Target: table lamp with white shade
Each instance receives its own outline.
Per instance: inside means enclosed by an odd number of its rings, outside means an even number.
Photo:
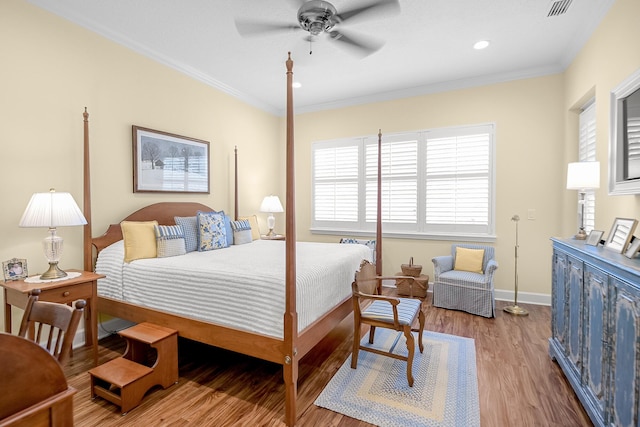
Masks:
[[[598,189],[600,185],[600,164],[596,161],[587,161],[583,162],[568,163],[567,176],[567,184],[566,188],[570,190],[579,190],[579,203],[581,210],[580,227],[578,232],[574,237],[579,240],[585,240],[587,236],[584,226],[584,213],[585,195],[587,191],[591,190]]]
[[[280,213],[284,211],[281,203],[278,197],[272,195],[264,198],[260,207],[260,211],[263,212],[269,213],[267,220],[267,224],[269,231],[267,234],[267,237],[271,237],[275,235],[273,231],[275,224],[275,218],[273,213]]]
[[[67,273],[61,270],[58,265],[63,249],[63,239],[56,234],[57,227],[86,225],[87,221],[70,193],[56,191],[52,188],[49,192],[33,194],[24,212],[19,224],[20,227],[45,227],[49,229],[49,234],[43,241],[43,248],[45,256],[49,263],[49,269],[39,277],[43,280],[56,279],[66,277]]]

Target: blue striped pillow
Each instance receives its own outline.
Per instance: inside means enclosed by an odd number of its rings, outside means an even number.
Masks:
[[[249,220],[240,220],[236,221],[232,221],[231,226],[233,230],[234,238],[234,244],[237,245],[248,243],[250,243],[253,241],[250,222]]]
[[[182,226],[178,225],[172,226],[158,225],[154,225],[154,231],[156,239],[157,251],[157,257],[166,257],[184,255],[186,252],[184,233]]]

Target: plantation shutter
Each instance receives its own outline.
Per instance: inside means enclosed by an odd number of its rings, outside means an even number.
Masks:
[[[332,144],[313,150],[313,164],[314,220],[318,221],[341,222],[358,222],[358,192],[359,158],[359,145],[355,141],[345,145]]]
[[[417,205],[418,141],[415,135],[397,135],[385,138],[381,147],[382,205],[382,221],[387,224],[417,224]],[[365,165],[366,175],[366,223],[375,223],[377,212],[377,169],[378,149],[377,142],[370,138],[366,145]]]
[[[425,217],[427,227],[433,226],[436,231],[439,225],[447,225],[450,231],[488,232],[490,220],[490,142],[491,135],[486,127],[469,129],[465,134],[450,135],[448,131],[432,132],[427,133],[425,167],[426,179],[425,198],[426,202]]]

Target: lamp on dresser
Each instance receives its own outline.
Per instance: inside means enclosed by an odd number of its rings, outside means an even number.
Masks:
[[[569,190],[578,190],[579,194],[580,220],[580,227],[575,237],[577,240],[585,240],[587,236],[584,226],[585,202],[585,193],[590,190],[598,189],[600,185],[600,167],[599,162],[595,161],[591,162],[576,162],[568,164],[567,175],[567,184],[566,188]]]
[[[24,212],[19,224],[20,227],[45,227],[49,229],[49,234],[43,241],[43,248],[45,256],[49,263],[49,269],[39,277],[43,280],[56,279],[66,277],[67,273],[60,269],[58,265],[63,249],[63,239],[56,234],[57,227],[86,225],[87,221],[70,193],[62,192],[56,192],[54,188],[47,193],[35,193],[31,198]]]
[[[264,198],[260,207],[260,211],[263,212],[270,213],[267,219],[267,223],[269,231],[266,236],[271,238],[274,234],[273,230],[275,226],[275,218],[273,213],[280,213],[284,211],[281,203],[278,197],[272,195]]]

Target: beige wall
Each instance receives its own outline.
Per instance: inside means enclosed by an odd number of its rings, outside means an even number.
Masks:
[[[46,234],[46,229],[19,229],[18,223],[32,193],[46,191],[51,187],[71,193],[82,207],[83,108],[88,107],[90,126],[93,207],[93,235],[103,233],[109,223],[116,222],[139,207],[158,201],[197,201],[233,214],[233,148],[237,144],[243,173],[240,181],[241,214],[257,212],[262,198],[280,189],[279,162],[280,118],[244,104],[236,99],[29,4],[23,0],[5,0],[0,3],[0,118],[0,142],[3,162],[0,170],[2,209],[0,224],[0,261],[15,257],[27,259],[30,273],[42,272],[47,265],[39,244]],[[131,128],[133,124],[210,141],[211,195],[157,195],[132,192],[132,145]],[[62,268],[82,268],[82,227],[60,229],[59,233],[65,240],[65,251],[61,263]]]
[[[523,292],[550,294],[550,237],[561,232],[559,221],[562,186],[561,159],[563,150],[562,75],[555,75],[535,79],[523,80],[469,89],[329,111],[299,115],[296,119],[297,204],[299,236],[302,240],[316,238],[323,241],[336,241],[338,236],[313,236],[309,233],[311,200],[308,189],[311,185],[311,142],[319,140],[374,134],[380,129],[385,133],[491,122],[496,124],[497,183],[496,188],[496,245],[499,265],[496,275],[496,288],[513,290],[514,264],[515,224],[510,219],[515,213],[522,217],[519,226],[520,244],[519,285]],[[431,257],[449,253],[451,242],[385,238],[383,248],[383,267],[385,274],[393,274],[413,256],[414,262],[422,265],[425,273],[432,275]],[[535,210],[535,220],[526,220],[529,208]]]
[[[608,175],[610,92],[631,74],[640,68],[640,27],[637,21],[640,14],[640,3],[636,0],[617,0],[592,37],[564,74],[565,95],[563,109],[566,113],[565,163],[577,160],[576,136],[571,132],[576,127],[570,126],[575,120],[575,112],[570,112],[571,108],[579,107],[585,99],[596,96],[597,158],[601,164],[601,179],[600,188],[596,194],[596,229],[604,230],[607,236],[615,217],[635,218],[640,220],[640,198],[636,196],[608,196]],[[565,203],[565,212],[572,213],[573,205]],[[572,230],[564,226],[565,236]],[[566,220],[572,219],[569,214],[562,217]],[[635,233],[640,237],[640,228]]]
[[[31,273],[42,271],[46,266],[39,243],[46,233],[40,229],[20,229],[17,225],[31,194],[53,187],[70,193],[82,204],[82,110],[88,106],[90,117],[94,235],[133,210],[153,202],[168,200],[192,200],[232,211],[232,156],[234,144],[239,147],[241,170],[241,215],[257,212],[262,196],[276,192],[284,202],[283,143],[283,120],[249,106],[225,94],[20,0],[5,0],[0,3],[0,101],[2,164],[0,169],[2,208],[0,227],[0,261],[13,257],[28,258]],[[496,122],[497,181],[496,190],[496,245],[499,265],[495,287],[506,292],[513,291],[513,251],[515,226],[509,219],[517,212],[520,216],[519,284],[522,294],[550,294],[550,236],[569,236],[576,231],[576,194],[564,189],[566,163],[576,159],[576,107],[593,95],[597,96],[597,155],[603,166],[601,188],[597,194],[596,227],[607,231],[615,217],[638,217],[638,196],[607,196],[606,183],[607,172],[609,91],[640,66],[640,28],[633,19],[640,15],[640,1],[618,0],[593,36],[565,73],[538,78],[297,116],[296,123],[296,172],[298,237],[302,240],[336,241],[339,236],[310,235],[310,145],[312,141],[377,133],[380,127],[384,133],[487,122]],[[211,195],[204,196],[132,194],[131,128],[133,124],[211,141]],[[411,256],[431,274],[431,257],[448,252],[450,241],[384,239],[384,273],[393,273]],[[62,264],[63,269],[82,266],[81,228],[60,229],[66,243]],[[536,220],[526,220],[529,209],[535,210]],[[276,228],[283,231],[283,218],[280,214]]]

